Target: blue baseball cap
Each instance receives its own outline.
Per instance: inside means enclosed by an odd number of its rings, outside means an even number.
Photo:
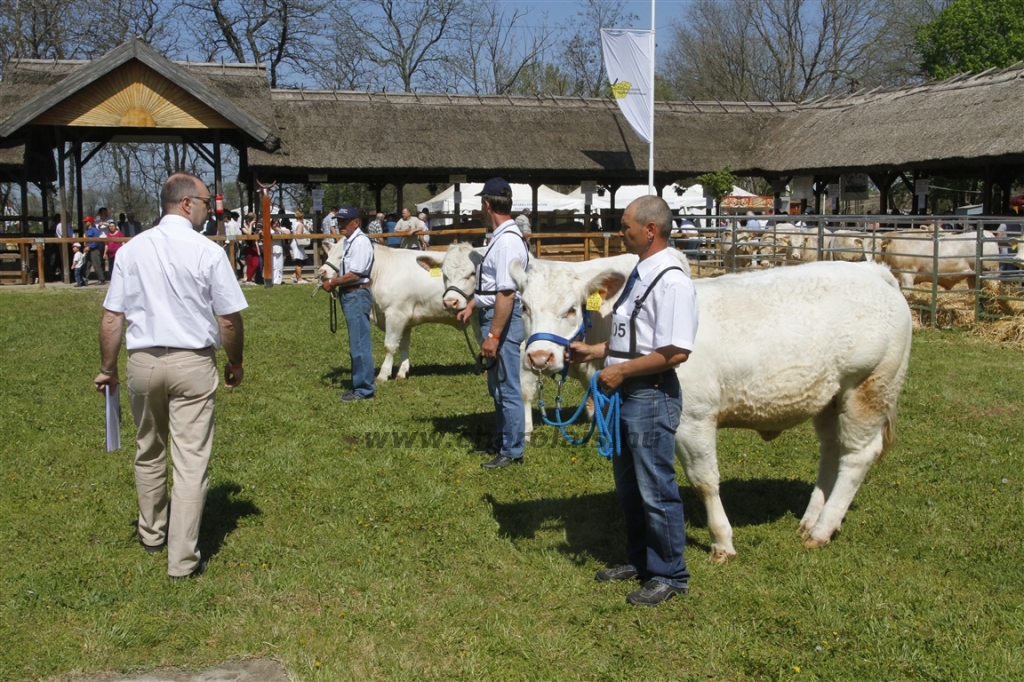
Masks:
[[[337,211],[337,218],[344,220],[349,220],[361,217],[358,209],[353,206],[342,206]]]
[[[512,197],[512,192],[511,187],[507,181],[500,177],[496,177],[488,180],[484,185],[482,191],[475,196],[487,195],[492,196],[502,196],[502,190],[508,190],[508,197]]]

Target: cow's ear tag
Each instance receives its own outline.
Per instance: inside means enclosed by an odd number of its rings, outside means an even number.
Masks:
[[[599,311],[603,302],[603,298],[600,291],[596,291],[588,297],[586,304],[586,309],[589,311]]]
[[[442,270],[440,266],[431,267],[429,273],[431,277],[442,277]]]

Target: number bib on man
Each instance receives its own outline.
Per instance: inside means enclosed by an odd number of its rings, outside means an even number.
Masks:
[[[692,282],[684,273],[670,252],[666,249],[639,263],[636,272],[638,276],[631,286],[626,287],[613,309],[607,366],[649,354],[658,348],[673,346],[689,351],[693,349],[699,316],[695,289]]]

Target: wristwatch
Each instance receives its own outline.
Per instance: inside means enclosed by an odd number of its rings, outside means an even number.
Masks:
[[[116,376],[119,374],[118,373],[117,369],[112,370],[108,370],[100,368],[99,373],[108,376]]]

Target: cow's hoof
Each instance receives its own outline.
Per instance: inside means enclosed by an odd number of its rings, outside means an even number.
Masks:
[[[733,550],[728,550],[717,548],[713,548],[709,556],[709,560],[714,563],[720,564],[724,564],[736,557],[736,552]]]
[[[396,380],[405,380],[407,377],[404,375],[400,374],[395,377]]]
[[[823,539],[816,539],[811,536],[809,536],[804,539],[803,546],[808,549],[817,549],[826,546],[830,543],[830,538]]]

